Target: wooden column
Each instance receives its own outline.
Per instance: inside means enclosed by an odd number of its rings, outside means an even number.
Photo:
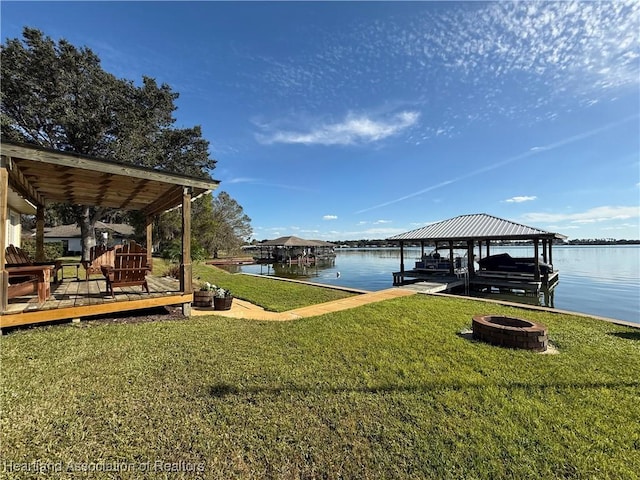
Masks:
[[[544,238],[542,240],[542,250],[543,260],[546,264],[547,262],[547,257],[548,259],[547,252],[547,246],[548,240]]]
[[[147,260],[147,264],[150,268],[152,273],[153,269],[153,257],[152,259],[153,251],[153,217],[147,216],[146,219],[146,240]]]
[[[469,276],[473,276],[474,272],[474,267],[473,263],[474,255],[474,241],[471,240],[467,241],[467,248],[468,266],[467,264]]]
[[[490,255],[490,240],[487,240],[486,243],[486,257],[489,257]]]
[[[45,208],[44,205],[38,205],[36,215],[36,245],[35,260],[39,262],[45,261],[44,248],[44,212]]]
[[[425,245],[424,240],[421,240],[421,261],[424,256],[425,252]]]
[[[450,239],[448,243],[449,247],[449,260],[450,264],[449,271],[450,275],[454,275],[454,271],[455,267],[454,262],[454,258],[453,241],[451,240]]]
[[[402,241],[400,241],[400,250],[401,248],[400,255],[400,270],[404,281],[404,270],[405,272],[404,263],[404,253],[403,248],[404,242]]]
[[[192,276],[191,247],[190,243],[191,237],[191,188],[183,187],[182,215],[182,254],[180,270],[180,290],[185,293],[192,293]],[[187,303],[183,305],[183,314],[190,317],[191,309],[191,304]]]
[[[5,162],[4,155],[0,160],[0,313],[6,311],[8,300],[8,274],[5,269],[6,257],[7,228],[6,227],[8,215],[8,173]]]
[[[553,239],[550,239],[549,242],[549,253],[548,260],[549,264],[553,265],[552,251]]]

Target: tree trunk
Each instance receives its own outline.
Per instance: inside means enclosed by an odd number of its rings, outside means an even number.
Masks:
[[[90,258],[90,248],[96,245],[95,233],[94,228],[96,221],[95,216],[93,219],[90,213],[90,206],[82,206],[80,214],[76,217],[81,231],[82,255],[82,259],[88,261]]]

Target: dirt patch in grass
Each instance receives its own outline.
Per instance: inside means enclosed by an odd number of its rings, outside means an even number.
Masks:
[[[188,318],[182,314],[182,310],[180,306],[163,306],[146,309],[137,310],[126,312],[120,312],[113,314],[108,314],[85,318],[80,324],[105,323],[121,323],[128,324],[167,321],[185,320]]]
[[[53,327],[67,327],[72,325],[79,328],[84,328],[106,324],[129,324],[155,322],[188,320],[183,314],[180,306],[161,306],[151,308],[93,316],[89,317],[83,317],[79,323],[73,322],[69,319],[65,319],[13,327],[7,327],[2,329],[3,335],[15,332],[41,328],[46,326]]]

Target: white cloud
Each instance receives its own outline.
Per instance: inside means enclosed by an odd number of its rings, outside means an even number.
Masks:
[[[323,220],[335,220],[339,218],[335,215],[324,215],[323,218]]]
[[[256,135],[257,140],[265,144],[282,143],[310,145],[314,144],[327,145],[348,145],[364,143],[372,143],[397,134],[414,125],[418,121],[420,114],[414,111],[403,111],[387,119],[378,119],[363,115],[350,114],[340,123],[323,124],[305,132],[281,130],[265,134]]]
[[[535,196],[515,196],[505,200],[505,202],[510,203],[521,203],[523,202],[536,200],[538,198]]]
[[[384,220],[380,219],[382,220],[378,220],[373,223],[377,225],[379,224],[384,224],[393,222],[390,220]]]
[[[244,183],[256,183],[260,181],[259,179],[248,177],[234,177],[236,178],[227,179],[225,183],[231,184]]]
[[[530,222],[569,222],[575,224],[586,224],[616,220],[623,220],[640,217],[640,206],[603,206],[593,208],[583,212],[567,213],[528,213],[523,216],[524,220]]]
[[[584,106],[594,105],[617,95],[621,88],[637,89],[639,84],[638,22],[640,18],[640,2],[633,0],[593,2],[579,0],[556,2],[475,2],[471,6],[449,4],[441,8],[424,8],[407,15],[400,13],[350,22],[350,29],[314,31],[314,43],[300,55],[287,55],[275,57],[246,56],[253,66],[251,75],[246,77],[246,84],[265,100],[281,107],[283,99],[303,106],[308,111],[321,111],[329,105],[346,104],[365,89],[372,98],[390,98],[389,85],[395,86],[407,98],[425,98],[425,116],[421,130],[430,132],[429,137],[445,133],[449,121],[458,127],[462,119],[472,122],[489,122],[498,116],[513,119],[526,124],[543,118],[552,119],[567,106],[575,107],[575,101]],[[324,143],[315,137],[329,135],[320,129],[273,131],[262,138],[265,143]],[[449,111],[439,111],[431,98],[445,99],[460,95],[466,85],[473,93]],[[527,88],[509,89],[511,82],[526,83]],[[262,75],[252,75],[257,66]]]
[[[316,191],[306,186],[296,185],[289,185],[267,182],[262,179],[249,177],[234,177],[229,179],[223,180],[224,184],[240,184],[245,183],[262,186],[270,188],[301,191]]]

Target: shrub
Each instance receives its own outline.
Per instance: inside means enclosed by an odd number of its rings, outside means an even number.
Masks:
[[[182,248],[181,241],[177,240],[174,240],[162,250],[161,254],[162,258],[172,263],[180,263],[182,255]],[[206,250],[196,242],[192,240],[191,249],[191,257],[193,262],[201,262],[207,257]]]
[[[52,261],[62,256],[64,252],[63,242],[45,242],[44,245],[44,254],[45,260],[50,260]],[[23,240],[21,248],[26,251],[30,258],[35,259],[36,253],[36,241],[33,239],[26,239],[28,240]]]

